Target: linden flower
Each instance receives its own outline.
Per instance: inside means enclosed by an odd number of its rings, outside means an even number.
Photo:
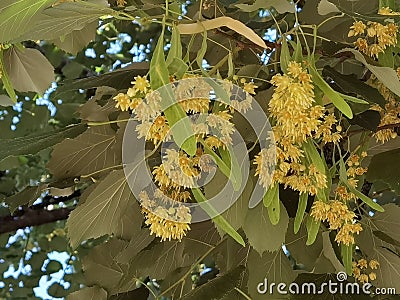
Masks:
[[[363,34],[366,28],[366,25],[361,21],[357,21],[353,23],[353,25],[349,28],[351,29],[348,34],[348,38],[349,37],[355,36]]]
[[[128,96],[128,95],[121,93],[120,93],[113,98],[116,102],[117,102],[115,106],[116,108],[120,108],[122,111],[126,111],[130,108],[131,102],[129,97]]]
[[[258,87],[252,82],[247,82],[249,83],[245,83],[243,89],[250,94],[256,95],[255,90]]]
[[[135,93],[136,92],[140,91],[138,92],[146,93],[150,86],[149,82],[146,77],[137,76],[133,78],[136,79],[130,83],[133,84],[133,88],[135,89]]]
[[[381,15],[389,15],[387,16],[394,15],[400,15],[400,12],[396,12],[391,9],[388,7],[383,7],[378,10],[378,14]]]
[[[380,265],[379,262],[373,259],[373,261],[372,259],[369,263],[370,268],[373,269],[377,269],[379,266]]]
[[[124,0],[117,0],[117,6],[119,7],[123,7],[128,3]]]
[[[185,236],[187,231],[191,229],[188,223],[184,223],[167,220],[143,208],[143,212],[145,215],[146,220],[144,224],[149,225],[150,232],[156,236],[161,238],[161,241],[163,241],[175,239],[179,241]],[[178,214],[182,215],[182,210]],[[169,212],[165,211],[166,215]]]

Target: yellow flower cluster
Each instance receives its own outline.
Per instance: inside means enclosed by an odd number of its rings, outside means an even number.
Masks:
[[[317,220],[322,221],[328,221],[330,230],[336,230],[338,231],[335,239],[338,243],[342,243],[346,245],[354,244],[354,234],[359,234],[362,228],[360,223],[354,223],[355,213],[349,210],[346,204],[341,201],[335,200],[331,200],[327,203],[319,200],[315,201],[312,207],[310,215]]]
[[[362,52],[369,56],[378,58],[379,53],[383,53],[388,46],[392,46],[396,45],[397,41],[397,35],[398,27],[396,24],[389,22],[384,25],[380,23],[368,21],[366,24],[361,21],[356,21],[350,28],[348,35],[348,37],[359,36],[364,36],[358,38],[354,43],[355,47]]]
[[[373,270],[377,270],[379,266],[379,262],[373,259],[369,262],[365,259],[361,259],[357,261],[353,261],[352,266],[353,275],[355,279],[362,283],[366,283],[370,280],[372,281],[376,279],[376,274]],[[370,270],[368,274],[367,272],[368,266]]]
[[[384,109],[378,105],[374,105],[371,109],[378,111],[381,117],[379,127],[385,127],[383,126],[393,125],[393,128],[384,128],[377,131],[374,135],[375,139],[379,142],[384,143],[389,140],[396,138],[397,134],[394,130],[394,125],[399,124],[400,126],[400,103],[396,99],[393,93],[382,83],[381,83],[373,74],[367,82],[370,86],[375,87],[382,95],[386,101],[385,107]]]
[[[215,166],[212,160],[203,155],[203,148],[207,146],[214,150],[225,147],[232,143],[232,135],[235,130],[234,125],[231,121],[233,110],[244,111],[250,108],[252,97],[248,94],[253,94],[256,87],[253,82],[239,81],[246,93],[241,92],[236,93],[237,86],[227,80],[223,82],[223,86],[230,97],[231,103],[212,102],[210,98],[205,98],[204,94],[209,96],[214,88],[203,79],[193,75],[185,75],[183,80],[176,82],[174,78],[170,77],[171,84],[170,86],[175,98],[180,100],[178,103],[187,114],[201,114],[192,119],[192,127],[198,142],[198,148],[194,156],[189,156],[183,150],[166,149],[162,164],[154,167],[152,172],[154,180],[158,187],[158,191],[148,194],[143,190],[140,196],[142,211],[145,217],[145,224],[149,226],[151,234],[161,237],[161,241],[174,239],[181,240],[190,228],[191,217],[190,210],[181,203],[191,201],[191,194],[189,189],[195,186],[195,181],[201,177],[203,172],[208,173],[214,171]],[[151,91],[149,82],[145,77],[137,76],[126,93],[120,93],[114,97],[116,107],[124,111],[131,110],[138,123],[136,129],[139,139],[143,137],[148,141],[152,141],[155,145],[168,140],[171,136],[168,120],[162,110],[162,96],[159,91]]]
[[[388,16],[400,15],[400,12],[393,11],[391,8],[387,7],[383,7],[378,10],[378,14]]]
[[[127,3],[127,1],[123,0],[116,0],[117,6],[120,7],[124,7]]]
[[[314,94],[314,88],[311,77],[303,67],[298,62],[290,62],[288,65],[288,73],[283,75],[278,74],[273,77],[271,81],[274,85],[275,89],[269,104],[269,111],[276,124],[273,128],[274,138],[276,142],[276,157],[277,167],[273,175],[272,184],[279,183],[289,187],[302,193],[308,192],[312,195],[316,194],[317,190],[326,187],[326,175],[320,172],[312,163],[307,165],[302,148],[303,143],[311,138],[320,139],[325,143],[332,142],[337,142],[341,137],[338,132],[333,132],[333,127],[337,122],[333,114],[326,114],[325,108],[319,105],[315,105]],[[271,167],[269,163],[271,155],[267,149],[263,149],[256,157],[254,162],[257,166],[256,175],[259,175],[262,185],[267,188],[271,180],[269,171]]]
[[[360,176],[366,173],[368,170],[367,168],[360,165],[362,159],[366,157],[367,153],[364,151],[359,155],[355,153],[350,156],[346,163],[347,165],[347,171],[348,183],[356,189],[358,183],[357,176]],[[347,187],[341,184],[339,184],[335,191],[336,198],[343,200],[341,201],[347,201],[354,200],[357,198],[353,193],[349,191]]]

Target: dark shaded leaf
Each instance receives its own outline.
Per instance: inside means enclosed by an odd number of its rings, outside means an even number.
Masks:
[[[238,285],[242,275],[245,270],[245,266],[239,265],[234,269],[202,285],[198,288],[187,294],[180,299],[185,300],[219,299],[223,297]]]
[[[340,73],[331,67],[329,66],[325,66],[322,72],[323,76],[330,77],[334,82],[343,92],[347,94],[351,94],[362,97],[362,98],[370,103],[378,104],[383,108],[386,102],[386,101],[382,95],[380,94],[378,90],[370,86],[356,77],[355,75],[344,75]]]
[[[25,155],[35,153],[54,145],[62,141],[67,138],[73,138],[82,133],[87,127],[85,124],[78,124],[69,126],[49,132],[43,133],[34,134],[23,137],[19,137],[11,139],[1,139],[2,146],[0,150],[0,161],[8,157],[12,156]]]
[[[373,156],[370,164],[368,168],[368,172],[366,174],[366,178],[369,182],[382,181],[386,183],[398,194],[400,194],[400,148],[392,150],[377,154]]]

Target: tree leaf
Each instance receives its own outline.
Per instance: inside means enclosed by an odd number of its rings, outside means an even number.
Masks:
[[[257,252],[261,254],[265,251],[269,251],[270,252],[275,251],[281,247],[285,240],[285,235],[288,227],[289,219],[285,208],[281,202],[279,223],[273,225],[269,218],[267,210],[263,204],[264,203],[259,203],[256,207],[248,210],[243,228],[250,244]]]
[[[211,20],[201,21],[196,22],[198,23],[188,24],[179,24],[178,27],[180,34],[194,34],[199,33],[221,27],[227,27],[235,31],[255,44],[261,47],[266,49],[268,48],[262,38],[256,34],[253,30],[241,22],[232,18],[224,16],[225,17],[219,17]]]
[[[215,209],[206,202],[207,200],[204,196],[202,192],[197,188],[192,188],[192,192],[196,200],[206,212],[207,214],[212,215],[216,215],[218,216],[212,218],[213,222],[220,228],[229,235],[240,244],[245,247],[245,243],[243,239],[240,235],[226,220],[222,215],[217,215]]]
[[[76,125],[67,126],[67,127],[44,133],[37,133],[23,137],[19,137],[11,139],[1,139],[2,147],[0,150],[0,161],[1,161],[8,157],[22,155],[26,155],[39,152],[41,150],[45,149],[58,143],[68,138],[73,138],[82,133],[87,127],[85,124],[80,124]]]
[[[239,285],[239,283],[246,268],[242,265],[239,266],[216,278],[215,278],[195,289],[180,299],[185,300],[192,300],[215,299],[219,299]]]
[[[37,186],[29,186],[23,190],[17,193],[12,196],[6,198],[5,201],[7,204],[11,214],[13,214],[18,208],[19,207],[25,205],[31,206],[41,195],[47,187],[47,184],[41,184]]]
[[[55,0],[19,0],[3,8],[0,12],[0,28],[3,28],[0,33],[0,43],[6,43],[11,41],[15,39],[25,33],[32,26],[32,22],[34,18],[40,14],[45,8],[57,1]]]
[[[113,295],[121,292],[125,292],[135,288],[136,284],[136,280],[131,280],[131,288],[121,285],[123,277],[128,271],[128,265],[116,262],[115,257],[126,247],[127,243],[126,241],[120,240],[114,238],[106,242],[97,246],[90,250],[89,254],[82,259],[82,265],[87,285],[95,285],[100,286],[107,290],[109,295]]]
[[[378,278],[373,282],[374,286],[381,287],[392,287],[399,291],[400,287],[400,281],[397,279],[400,278],[400,258],[396,247],[378,238],[374,233],[376,230],[376,226],[373,219],[369,216],[363,216],[360,222],[363,228],[359,235],[355,236],[357,245],[368,260],[374,259],[378,261],[380,265],[379,265],[378,269],[374,270]]]
[[[182,47],[179,30],[176,26],[173,26],[172,33],[171,41],[170,42],[171,46],[166,59],[166,63],[168,67],[173,63],[174,59],[174,58],[181,59],[182,59]]]
[[[95,126],[88,129],[82,134],[72,140],[66,139],[54,147],[51,159],[47,166],[51,173],[58,179],[85,175],[111,167],[116,166],[121,163],[121,143],[117,143],[117,137],[116,132],[108,125],[103,126]]]
[[[154,242],[147,247],[142,251],[132,260],[131,265],[134,270],[135,277],[146,276],[160,280],[164,279],[167,274],[180,267],[183,267],[191,264],[187,260],[188,256],[184,254],[184,243],[177,241],[166,241],[161,243],[157,242]]]
[[[367,171],[366,178],[369,182],[383,181],[386,183],[398,194],[400,194],[400,165],[397,165],[400,160],[400,149],[394,149],[389,151],[388,151],[377,154],[373,156]]]
[[[279,202],[279,184],[275,184],[274,186],[270,186],[266,192],[263,197],[263,203],[265,207],[269,207],[275,200],[276,203],[276,198]]]
[[[123,170],[117,170],[112,172],[102,180],[98,182],[93,190],[87,197],[86,201],[74,209],[71,213],[67,221],[67,225],[68,230],[67,235],[70,240],[70,244],[72,248],[76,248],[80,243],[86,239],[99,237],[108,234],[113,234],[118,230],[121,219],[129,205],[138,205],[127,183]],[[137,220],[137,215],[136,220],[132,220],[132,223],[140,224],[141,220]]]
[[[163,30],[159,38],[150,63],[150,76],[151,88],[160,92],[162,99],[162,105],[164,114],[172,131],[175,142],[179,146],[190,155],[193,156],[197,150],[196,141],[192,128],[190,125],[190,121],[181,106],[176,102],[170,85],[169,84],[169,75],[167,65],[165,61],[163,46],[164,47]]]
[[[107,293],[103,288],[96,286],[92,286],[94,287],[85,287],[82,289],[74,292],[68,295],[66,299],[69,300],[83,300],[81,299],[90,300],[107,300]]]
[[[63,36],[58,38],[51,41],[58,47],[63,50],[74,55],[75,55],[91,42],[95,39],[96,34],[96,30],[98,26],[98,20],[88,24],[83,28],[79,30],[75,30]]]
[[[0,106],[1,106],[5,107],[14,105],[15,103],[11,98],[5,95],[0,95]]]
[[[307,205],[308,199],[308,193],[301,193],[299,196],[299,201],[297,210],[294,223],[294,232],[295,234],[299,231],[301,224],[303,220]]]
[[[318,235],[315,242],[311,245],[306,245],[307,238],[308,236],[305,222],[302,223],[298,232],[294,235],[294,230],[291,229],[295,226],[292,218],[290,220],[284,243],[289,252],[291,257],[295,259],[297,265],[299,265],[303,268],[308,271],[314,270],[319,258],[322,254],[323,250],[323,246],[322,235]]]
[[[400,208],[397,204],[390,203],[383,206],[385,210],[384,212],[378,212],[369,220],[371,221],[370,225],[375,233],[375,231],[382,232],[400,244],[400,221],[399,217],[400,213]]]
[[[54,79],[54,68],[43,54],[36,49],[28,48],[19,49],[18,47],[13,46],[4,51],[4,67],[14,88],[21,92],[33,91],[42,94],[49,88]]]
[[[288,43],[286,39],[286,37],[284,37],[282,41],[281,47],[280,60],[280,66],[281,70],[285,73],[287,72],[287,68],[289,63],[291,59],[289,50]]]
[[[380,81],[388,88],[394,93],[398,96],[400,96],[400,88],[399,79],[395,70],[391,68],[387,67],[381,67],[368,64],[364,56],[358,51],[354,49],[350,48],[345,48],[337,52],[338,53],[346,52],[350,52],[354,54],[356,60],[357,60],[364,64],[377,78]]]
[[[319,14],[322,15],[326,15],[332,13],[336,13],[341,12],[337,7],[337,6],[327,0],[321,0],[318,5],[317,9]]]
[[[127,247],[119,253],[116,257],[116,261],[119,263],[129,263],[136,255],[150,244],[154,239],[154,235],[151,235],[149,230],[147,228],[143,228],[145,229],[140,230],[137,235],[133,237]]]
[[[354,116],[351,109],[349,105],[343,98],[340,94],[333,90],[329,85],[321,76],[315,68],[316,67],[310,66],[309,71],[313,79],[313,81],[323,92],[332,102],[335,107],[340,111],[347,117],[350,119]]]
[[[353,271],[352,269],[353,255],[354,247],[351,243],[350,245],[341,244],[341,253],[343,264],[345,268],[346,272],[349,276],[352,275]]]
[[[383,207],[381,206],[370,198],[365,195],[359,191],[350,184],[349,183],[347,177],[346,168],[344,164],[343,159],[340,159],[339,164],[340,165],[339,174],[340,182],[341,180],[350,191],[351,192],[366,204],[373,209],[382,212],[384,211]]]
[[[386,103],[385,98],[380,94],[378,90],[370,86],[356,77],[355,75],[345,75],[338,72],[334,69],[329,66],[325,66],[322,73],[325,76],[329,76],[341,90],[345,93],[350,94],[354,94],[361,97],[367,101],[372,104],[379,104],[383,109]]]
[[[78,33],[82,38],[85,33],[85,29],[88,24],[91,24],[91,32],[98,26],[98,18],[104,15],[108,15],[113,13],[113,10],[107,7],[107,2],[105,1],[98,5],[99,1],[95,2],[91,1],[85,2],[78,1],[80,2],[65,2],[55,6],[43,10],[33,24],[28,29],[25,33],[18,37],[17,41],[28,40],[52,40],[57,39],[62,42],[65,36],[74,32],[76,38]],[[85,42],[83,46],[86,46],[88,42]],[[71,49],[76,50],[76,46]]]
[[[254,250],[250,251],[247,265],[249,274],[248,283],[248,290],[252,300],[277,299],[282,299],[282,295],[278,294],[276,288],[273,291],[271,295],[269,290],[264,294],[258,293],[257,287],[262,284],[261,288],[265,288],[264,282],[267,281],[267,289],[271,283],[286,283],[288,286],[297,276],[297,275],[290,263],[288,258],[284,253],[282,249],[280,249],[274,252],[264,252],[262,256]]]
[[[245,12],[252,12],[261,9],[268,9],[271,7],[275,8],[278,13],[281,14],[288,12],[291,13],[295,13],[295,6],[287,1],[275,0],[257,0],[252,4],[251,5],[245,4],[236,4],[235,6]]]
[[[315,241],[319,232],[320,225],[321,223],[320,221],[316,221],[313,217],[309,216],[308,216],[306,224],[307,230],[308,235],[306,245],[312,245]]]

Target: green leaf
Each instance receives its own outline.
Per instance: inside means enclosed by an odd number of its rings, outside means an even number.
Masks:
[[[74,139],[66,139],[54,147],[51,159],[47,166],[51,173],[58,179],[86,175],[121,164],[122,159],[121,142],[118,142],[116,132],[108,125],[91,127]]]
[[[279,14],[282,14],[287,12],[291,13],[295,13],[295,6],[287,1],[275,0],[257,0],[252,4],[251,5],[245,4],[236,4],[235,6],[245,12],[252,12],[261,9],[270,9],[270,7],[272,7],[276,9]]]
[[[211,155],[214,159],[219,169],[226,177],[227,178],[231,180],[233,186],[235,191],[239,190],[241,185],[241,172],[237,173],[231,171],[230,165],[226,165],[228,164],[223,160],[207,145],[202,141],[200,141],[204,148],[204,152],[207,154]]]
[[[179,79],[181,79],[188,69],[189,68],[187,64],[181,59],[174,57],[172,63],[168,65],[168,70],[170,74],[174,75]]]
[[[261,254],[265,251],[269,251],[270,252],[275,251],[281,247],[284,242],[289,222],[289,218],[285,208],[281,202],[279,221],[275,226],[271,221],[266,208],[261,202],[256,207],[249,209],[244,223],[243,228],[249,243],[257,252]]]
[[[89,191],[83,198],[87,198],[84,203],[77,206],[71,213],[67,221],[67,236],[69,237],[71,247],[75,248],[83,241],[90,238],[96,238],[108,234],[110,235],[116,232],[119,228],[122,216],[131,204],[135,206],[136,215],[132,217],[132,225],[140,226],[142,219],[138,206],[138,204],[131,191],[126,180],[125,175],[123,170],[118,170],[112,172],[102,180],[96,183],[94,189]]]
[[[5,95],[0,95],[0,106],[11,106],[15,104],[15,102],[9,97]],[[3,79],[4,81],[4,78]]]
[[[0,52],[0,69],[2,76],[1,75],[1,80],[5,89],[11,100],[12,105],[16,103],[17,101],[17,97],[14,89],[10,80],[9,75],[5,67],[4,56],[4,52],[2,49]],[[4,97],[3,100],[6,104],[8,102],[4,100]]]
[[[289,252],[291,257],[295,260],[297,265],[301,268],[303,268],[308,271],[314,270],[316,265],[318,262],[322,252],[323,246],[322,235],[318,235],[315,242],[311,245],[306,245],[307,237],[308,236],[305,222],[302,223],[299,230],[295,235],[294,230],[294,220],[290,218],[289,224],[284,243]]]
[[[219,299],[239,285],[241,280],[242,280],[242,276],[245,271],[245,267],[242,265],[240,265],[235,268],[222,275],[215,278],[195,289],[190,292],[180,299],[185,300],[192,300],[215,299]]]
[[[48,41],[54,43],[58,47],[68,53],[75,55],[80,51],[86,47],[89,43],[95,39],[98,25],[98,20],[94,21],[94,22],[86,24],[86,26],[79,30],[75,30],[69,33],[55,39]]]
[[[0,11],[0,28],[3,28],[0,32],[0,43],[6,43],[11,41],[22,35],[30,29],[35,18],[47,7],[53,4],[57,0],[19,0],[7,6]]]
[[[201,47],[198,51],[196,58],[196,60],[197,64],[201,71],[202,71],[203,75],[207,76],[207,72],[204,70],[203,65],[203,60],[207,50],[207,32],[205,29],[203,33],[202,32],[203,37]]]
[[[264,283],[267,279],[268,288],[270,283],[286,283],[287,287],[297,276],[297,274],[294,270],[288,258],[284,253],[282,249],[280,249],[274,252],[265,252],[261,255],[253,250],[249,251],[247,267],[249,276],[248,277],[248,291],[252,300],[278,299],[282,299],[282,295],[278,293],[276,288],[273,289],[273,295],[269,288],[266,294],[261,294],[256,290],[260,283]]]
[[[182,59],[182,48],[179,30],[176,26],[173,26],[172,33],[171,41],[170,42],[171,46],[166,59],[166,64],[170,67],[174,60],[174,58],[181,59]]]
[[[103,288],[96,286],[92,286],[94,287],[85,287],[82,289],[74,292],[68,295],[66,299],[69,300],[83,300],[81,299],[90,300],[107,300],[107,293]]]
[[[74,36],[74,40],[79,43],[75,45],[69,44],[69,49],[73,53],[79,51],[81,46],[85,46],[95,35],[99,17],[106,15],[111,15],[114,11],[106,6],[108,2],[104,1],[101,3],[92,0],[87,2],[80,1],[74,2],[65,2],[53,7],[47,8],[36,18],[34,23],[29,27],[27,31],[20,35],[17,39],[13,39],[13,41],[32,40],[57,40],[57,43],[62,45],[67,37],[67,43],[70,43],[70,39]],[[89,31],[85,30],[90,23]],[[88,32],[91,37],[85,37]]]
[[[318,14],[322,15],[326,15],[332,13],[336,13],[341,12],[337,7],[337,6],[327,0],[321,0],[318,4],[317,11],[318,9]]]
[[[245,243],[243,239],[240,235],[221,215],[217,215],[217,216],[212,218],[213,222],[216,224],[236,241],[243,246],[245,246]],[[205,211],[208,214],[212,216],[212,215],[216,215],[217,213],[213,207],[206,203],[207,200],[201,191],[197,188],[191,188],[192,192],[196,200],[201,206]]]
[[[152,243],[142,251],[132,260],[130,265],[134,274],[138,277],[142,276],[144,277],[148,276],[152,278],[161,280],[165,278],[166,275],[180,267],[183,267],[192,263],[192,261],[188,261],[188,256],[184,254],[184,243],[177,241],[165,241],[161,243],[156,241]]]
[[[11,139],[1,139],[2,147],[0,150],[0,161],[4,160],[5,158],[13,156],[26,155],[39,152],[41,150],[45,149],[58,143],[68,138],[73,138],[82,133],[87,127],[85,124],[80,124],[76,125],[67,126],[67,127],[44,133],[33,134],[23,137],[19,137]]]
[[[267,208],[268,213],[270,221],[274,225],[278,224],[280,219],[280,210],[281,204],[279,196],[279,187],[278,187],[270,204]],[[278,184],[274,184],[277,186],[278,186]]]
[[[291,59],[288,44],[285,36],[282,41],[281,47],[280,60],[280,66],[281,70],[285,73],[287,73],[287,68],[289,63]]]
[[[41,184],[37,186],[29,186],[27,187],[23,190],[5,199],[5,203],[7,204],[11,214],[15,214],[14,213],[18,208],[19,207],[25,205],[31,206],[41,195],[45,190],[47,188],[47,184]]]
[[[190,155],[193,156],[197,150],[196,141],[192,128],[190,125],[190,121],[181,106],[175,102],[171,86],[169,84],[169,75],[167,65],[165,61],[163,46],[164,47],[163,30],[160,36],[153,54],[153,57],[150,64],[150,80],[152,89],[156,90],[162,87],[159,91],[162,97],[162,107],[164,107],[164,113],[169,125],[172,129],[173,137],[178,146],[179,146]]]
[[[308,199],[308,193],[301,193],[299,196],[299,201],[297,210],[294,223],[294,232],[295,234],[299,231],[301,224],[303,220],[307,205]]]
[[[107,291],[109,295],[113,295],[119,293],[128,291],[134,289],[136,286],[136,281],[131,278],[131,282],[127,285],[122,282],[124,275],[128,273],[129,265],[118,263],[115,258],[126,246],[128,242],[113,238],[106,242],[97,246],[90,250],[89,254],[82,259],[82,268],[84,272],[85,280],[87,285],[95,285],[103,287]]]
[[[355,75],[345,75],[338,72],[334,69],[329,66],[325,66],[323,70],[322,74],[331,78],[340,89],[345,93],[350,94],[354,94],[361,97],[369,103],[372,104],[378,104],[383,108],[385,107],[386,101],[382,95],[380,94],[378,90],[370,86],[356,77]],[[351,101],[357,103],[361,103],[351,97],[346,99],[344,95],[342,95],[346,100]]]
[[[321,222],[320,221],[316,221],[313,217],[309,216],[308,215],[306,226],[308,235],[306,245],[312,245],[315,241],[317,237],[319,230]]]
[[[355,59],[359,61],[365,65],[377,78],[381,82],[394,93],[398,96],[400,96],[400,88],[399,79],[396,72],[393,68],[385,67],[381,67],[368,64],[364,56],[358,51],[354,49],[350,48],[344,48],[336,53],[346,52],[350,52],[355,55]]]
[[[21,92],[26,92],[33,91],[39,94],[43,94],[50,86],[54,79],[54,68],[43,54],[39,50],[30,48],[22,48],[13,46],[4,51],[4,67],[11,83],[14,89]]]
[[[339,174],[340,181],[342,181],[349,190],[354,194],[361,200],[370,207],[375,210],[382,212],[384,211],[383,207],[381,206],[370,198],[365,195],[349,184],[347,177],[347,174],[345,165],[342,158],[339,162],[340,167]]]
[[[220,148],[218,149],[222,159],[225,165],[229,166],[230,172],[228,177],[231,181],[235,190],[235,191],[239,190],[242,184],[242,171],[236,156],[234,155],[234,151],[232,145],[229,145],[225,148]]]
[[[349,276],[352,275],[352,265],[353,251],[354,247],[353,245],[349,245],[341,244],[341,252],[343,264],[345,268],[346,272]]]
[[[354,116],[351,109],[349,105],[343,98],[340,94],[333,90],[330,86],[321,76],[315,68],[316,67],[310,66],[309,71],[312,77],[313,81],[323,92],[332,102],[335,107],[340,111],[347,117],[350,119]]]
[[[369,166],[366,174],[366,178],[369,182],[373,182],[382,181],[386,183],[398,194],[400,194],[400,149],[395,149],[388,151],[377,154],[373,156]]]
[[[269,207],[274,201],[275,203],[277,198],[279,202],[279,185],[277,184],[273,185],[275,186],[270,186],[266,192],[263,197],[263,203],[265,207]]]
[[[371,222],[374,230],[382,232],[394,240],[400,243],[400,207],[394,203],[390,203],[383,206],[385,210],[384,212],[378,212],[371,218]]]

